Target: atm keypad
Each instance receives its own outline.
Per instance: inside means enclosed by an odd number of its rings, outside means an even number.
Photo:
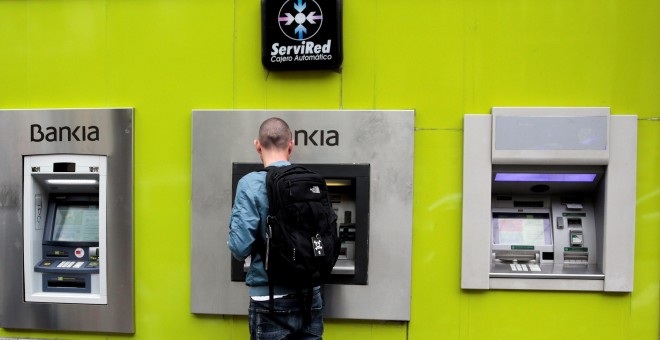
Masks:
[[[536,264],[528,264],[530,265],[525,264],[511,263],[510,266],[512,271],[520,271],[524,272],[531,271],[536,272],[541,271],[540,265]]]
[[[529,264],[530,271],[541,271],[541,269],[539,265],[537,264]]]
[[[86,262],[82,261],[62,261],[56,266],[59,268],[79,268]]]
[[[37,265],[40,267],[52,267],[60,269],[79,269],[93,267],[91,268],[98,267],[98,262],[94,262],[97,264],[93,264],[93,262],[83,261],[59,261],[43,260]]]

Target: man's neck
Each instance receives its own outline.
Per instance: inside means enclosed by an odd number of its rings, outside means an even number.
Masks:
[[[289,159],[288,155],[286,154],[275,153],[271,154],[262,154],[262,161],[264,165],[264,167],[266,167],[276,162],[281,161],[288,161]]]
[[[271,162],[264,162],[264,167],[266,167],[275,164],[273,163],[282,162],[288,162],[287,160],[283,159],[278,159],[280,160],[276,160]]]

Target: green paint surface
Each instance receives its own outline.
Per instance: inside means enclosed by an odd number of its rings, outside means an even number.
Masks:
[[[342,71],[267,73],[260,64],[260,1],[156,0],[0,0],[0,108],[135,107],[135,278],[136,334],[131,336],[7,330],[0,328],[0,336],[81,339],[248,339],[245,317],[192,315],[190,311],[190,244],[191,110],[196,109],[416,109],[411,323],[329,320],[326,324],[326,339],[565,339],[657,339],[660,304],[660,24],[660,2],[639,0],[509,1],[375,1],[344,1],[344,61]],[[639,118],[636,235],[634,293],[627,294],[526,291],[469,292],[460,290],[462,180],[462,168],[463,114],[488,113],[493,106],[609,106],[614,114],[637,114]],[[176,248],[178,256],[167,256],[167,261],[153,261],[160,254],[170,254]],[[373,308],[388,304],[386,295]]]

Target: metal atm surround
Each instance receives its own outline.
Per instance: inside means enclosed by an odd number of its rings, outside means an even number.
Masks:
[[[24,274],[25,302],[67,303],[74,304],[107,304],[107,242],[106,221],[107,157],[103,155],[58,154],[54,155],[36,155],[24,156],[23,199]]]
[[[637,115],[610,115],[610,108],[505,107],[493,109],[493,114],[468,114],[464,119],[462,255],[461,289],[558,290],[622,292],[631,292],[633,288],[635,218]],[[518,277],[496,277],[491,272],[491,241],[492,195],[506,193],[504,188],[497,188],[493,180],[494,171],[536,168],[541,173],[573,171],[582,171],[589,166],[605,170],[594,188],[564,188],[557,194],[564,195],[577,191],[589,197],[593,204],[598,246],[596,270],[569,277],[552,276],[535,278],[529,275]]]
[[[117,109],[62,109],[0,110],[0,155],[3,160],[0,164],[0,324],[1,328],[116,333],[135,333],[134,310],[133,232],[133,108]],[[23,268],[23,241],[22,206],[23,156],[41,154],[87,154],[107,156],[107,210],[113,212],[107,216],[108,275],[107,282],[107,304],[86,304],[25,302],[22,276]],[[39,125],[44,133],[51,132],[47,140],[38,141],[39,134],[32,140],[31,136],[33,125]],[[90,126],[98,127],[98,133],[93,140],[83,138],[81,134],[84,126],[88,132]],[[65,127],[70,127],[71,132],[78,126],[77,135],[70,137]]]
[[[346,254],[340,255],[328,283],[333,284],[357,284],[366,285],[368,280],[369,204],[369,178],[370,166],[366,164],[298,164],[318,173],[328,179],[335,180],[348,180],[354,182],[355,190],[355,216],[351,218],[355,227],[353,245],[353,249],[349,251],[354,257],[353,261],[346,260]],[[236,187],[240,178],[249,173],[255,171],[263,170],[263,165],[259,163],[234,163],[232,167],[232,197],[235,197]],[[232,271],[232,282],[245,282],[248,260],[241,262],[232,257],[231,261]],[[343,217],[338,215],[338,228],[342,228],[340,222]],[[333,194],[332,187],[329,187],[331,198]]]
[[[253,144],[260,125],[266,118],[279,117],[288,122],[298,142],[294,147],[291,162],[295,164],[370,164],[368,267],[368,281],[366,285],[354,284],[328,284],[323,287],[326,300],[325,317],[331,319],[348,319],[410,321],[412,230],[412,199],[414,132],[414,111],[356,111],[308,110],[304,111],[248,110],[193,110],[192,121],[191,260],[191,312],[197,314],[246,315],[249,298],[245,283],[231,281],[231,255],[227,247],[228,225],[232,203],[232,167],[234,163],[256,163],[260,161]]]

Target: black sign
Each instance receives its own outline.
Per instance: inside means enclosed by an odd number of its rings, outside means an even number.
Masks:
[[[266,69],[275,71],[296,70],[339,69],[343,60],[342,41],[342,5],[341,0],[262,0],[262,63]]]

